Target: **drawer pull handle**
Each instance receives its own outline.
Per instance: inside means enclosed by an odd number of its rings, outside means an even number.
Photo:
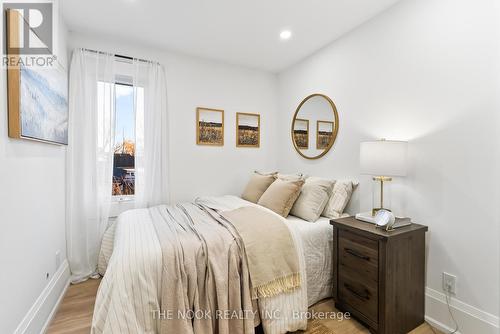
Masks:
[[[360,254],[357,252],[349,248],[345,248],[345,251],[349,254],[351,255],[367,261],[371,260],[370,259],[370,257]]]
[[[370,298],[369,292],[365,290],[366,294],[361,294],[358,292],[352,287],[348,284],[344,284],[344,287],[353,294],[359,298],[363,300],[369,300]]]

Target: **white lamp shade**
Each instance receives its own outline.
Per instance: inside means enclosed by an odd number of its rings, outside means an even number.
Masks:
[[[407,164],[407,142],[401,141],[395,141],[382,140],[378,141],[361,142],[360,146],[360,165],[361,173],[376,176],[406,176]]]

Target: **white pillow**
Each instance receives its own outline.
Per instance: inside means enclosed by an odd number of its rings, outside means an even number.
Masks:
[[[332,194],[328,202],[323,211],[322,215],[329,218],[333,219],[341,217],[341,216],[351,197],[354,189],[355,185],[352,181],[336,181],[334,185]]]
[[[314,222],[319,218],[328,202],[334,185],[335,181],[314,177],[307,178],[299,196],[289,213],[293,215],[308,221]]]

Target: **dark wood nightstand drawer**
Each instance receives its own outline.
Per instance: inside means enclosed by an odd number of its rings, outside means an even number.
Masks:
[[[338,294],[341,302],[349,305],[372,321],[376,323],[378,322],[378,290],[376,285],[374,286],[368,285],[356,279],[348,274],[348,271],[341,271],[339,274],[339,281]]]
[[[351,269],[366,277],[370,280],[376,282],[378,281],[378,242],[341,229],[339,232],[339,261],[341,265]]]
[[[403,334],[409,332],[424,322],[425,306],[425,233],[428,227],[417,224],[413,224],[389,232],[378,228],[372,224],[361,222],[352,217],[332,220],[334,249],[333,260],[335,267],[333,274],[333,293],[336,307],[340,310],[349,312],[364,324],[370,328],[370,333],[385,334]]]

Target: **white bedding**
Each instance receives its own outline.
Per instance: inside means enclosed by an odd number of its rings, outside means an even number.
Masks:
[[[309,222],[294,216],[288,216],[287,220],[296,227],[302,240],[306,265],[308,305],[310,306],[321,300],[332,296],[333,280],[333,264],[332,260],[333,248],[333,229],[329,222],[329,218],[321,217],[315,222]]]
[[[128,211],[121,216],[116,227],[108,230],[104,237],[99,262],[99,268],[101,272],[107,267],[106,273],[98,290],[92,326],[92,333],[158,333],[158,323],[147,310],[157,309],[159,305],[159,280],[161,261],[161,249],[147,209]],[[266,334],[283,333],[305,328],[308,320],[301,317],[297,319],[291,316],[292,311],[306,312],[307,306],[331,295],[332,285],[332,229],[326,218],[322,219],[315,223],[310,223],[290,215],[287,220],[298,251],[302,275],[307,283],[293,292],[259,300],[260,312],[281,310],[280,317],[272,319],[266,318],[261,319]],[[256,205],[234,196],[225,196],[221,197],[208,197],[198,200],[220,210],[229,210],[248,205]]]

